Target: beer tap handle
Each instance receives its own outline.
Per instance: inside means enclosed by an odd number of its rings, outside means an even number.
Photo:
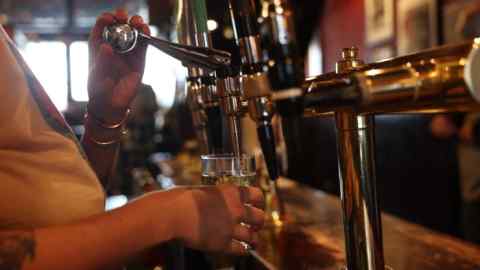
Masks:
[[[264,154],[268,172],[271,179],[276,181],[279,177],[279,174],[277,158],[275,141],[273,129],[271,123],[265,122],[257,127],[257,131],[261,146],[263,154]]]
[[[242,74],[241,78],[244,98],[248,101],[249,115],[256,122],[258,138],[267,166],[271,180],[277,180],[279,176],[279,171],[276,153],[275,140],[271,123],[273,115],[273,108],[271,98],[272,89],[266,73],[264,69],[264,62],[262,58],[262,51],[257,19],[256,20],[255,3],[251,0],[230,0],[229,7],[237,43],[239,47],[240,51],[242,66]]]
[[[183,45],[170,42],[144,34],[127,24],[120,25],[109,26],[104,29],[103,36],[104,41],[110,44],[117,53],[127,53],[135,49],[140,42],[144,42],[155,47],[167,54],[181,61],[186,66],[197,67],[213,71],[223,67],[230,65],[231,59],[231,54],[224,51],[208,48]]]

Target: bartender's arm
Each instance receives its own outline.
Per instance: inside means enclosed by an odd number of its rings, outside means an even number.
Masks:
[[[85,119],[85,134],[82,140],[82,145],[93,168],[104,186],[108,188],[112,175],[123,129],[123,125],[128,115],[128,108],[136,94],[143,75],[145,60],[146,46],[140,46],[133,51],[126,55],[119,55],[114,52],[111,46],[102,42],[102,34],[104,27],[116,23],[129,23],[143,33],[149,33],[149,29],[140,16],[133,16],[129,22],[127,13],[121,9],[114,14],[106,13],[99,17],[90,37],[90,69],[88,86],[89,102]]]
[[[245,249],[237,240],[255,245],[258,241],[252,228],[262,227],[264,217],[263,212],[258,209],[263,207],[263,197],[261,191],[255,188],[241,189],[234,186],[221,186],[190,189],[184,188],[162,192],[152,193],[116,210],[88,218],[80,222],[68,225],[10,231],[0,230],[0,269],[4,270],[76,270],[121,269],[121,265],[144,250],[173,239],[181,239],[188,247],[213,251],[225,251],[245,255]],[[249,224],[251,228],[241,225],[241,223]],[[244,206],[245,203],[252,206]]]

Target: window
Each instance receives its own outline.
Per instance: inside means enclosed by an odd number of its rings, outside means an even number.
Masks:
[[[19,50],[53,102],[60,111],[66,110],[68,105],[67,48],[65,43],[60,41],[27,41],[24,47]],[[147,49],[147,59],[143,83],[151,85],[156,94],[159,105],[165,108],[169,108],[173,105],[177,83],[177,78],[181,79],[185,77],[185,71],[180,62],[174,59],[154,48]],[[73,101],[80,102],[88,102],[88,97],[87,85],[89,66],[89,60],[88,43],[85,41],[76,41],[71,43],[70,48],[71,94]]]
[[[72,97],[74,101],[84,102],[88,101],[88,96],[87,85],[89,66],[89,58],[88,43],[85,41],[79,41],[71,43],[70,48],[71,74],[71,89]]]
[[[166,108],[171,107],[174,101],[177,79],[177,75],[181,66],[179,62],[156,49],[150,47],[147,51],[147,58],[143,82],[151,86],[155,92],[159,105]],[[70,48],[71,70],[71,80],[72,98],[76,101],[83,102],[88,101],[87,81],[88,77],[88,43],[83,42],[73,42]]]
[[[174,59],[162,52],[154,48],[150,47],[147,50],[147,60],[143,79],[143,83],[150,85],[155,92],[158,104],[163,107],[168,108],[172,106],[174,101],[177,82],[177,75],[181,66],[180,62]]]
[[[46,92],[52,101],[59,110],[62,111],[66,109],[68,104],[68,94],[66,46],[65,43],[57,41],[42,41],[40,42],[27,42],[25,46],[19,49],[22,55],[34,74],[43,86]]]

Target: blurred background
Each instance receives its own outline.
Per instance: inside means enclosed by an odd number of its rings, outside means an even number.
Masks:
[[[379,197],[383,210],[413,222],[472,241],[480,241],[476,236],[469,233],[468,227],[478,223],[480,215],[480,162],[480,153],[474,134],[478,115],[450,114],[426,116],[406,115],[384,115],[376,117],[377,175]],[[480,36],[480,1],[454,0],[296,0],[291,2],[296,12],[298,42],[305,61],[305,71],[309,77],[332,71],[343,47],[358,46],[362,58],[370,62],[410,53],[438,45],[458,42]],[[56,105],[63,113],[77,134],[81,137],[83,115],[88,98],[87,91],[88,61],[88,36],[97,16],[118,7],[124,7],[132,14],[142,15],[151,25],[153,35],[175,41],[174,10],[175,0],[115,0],[107,1],[85,0],[0,0],[0,22],[14,39],[22,54]],[[195,138],[188,109],[185,103],[185,70],[179,62],[154,49],[149,49],[142,89],[134,105],[134,115],[129,124],[130,134],[123,143],[117,182],[110,194],[134,194],[139,181],[144,185],[167,175],[164,168],[155,165],[157,161],[188,151],[196,151]],[[301,161],[290,161],[288,167],[301,168],[287,175],[295,180],[333,194],[338,194],[338,182],[335,131],[332,119],[304,119],[301,131],[303,141],[308,143]],[[227,0],[208,0],[209,25],[215,48],[236,52],[233,33],[227,12]],[[147,179],[141,170],[148,170],[155,178]]]

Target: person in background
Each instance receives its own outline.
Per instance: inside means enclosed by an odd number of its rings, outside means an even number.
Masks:
[[[463,238],[473,243],[480,244],[480,143],[480,114],[476,113],[472,113],[452,118],[446,115],[438,115],[433,118],[430,126],[432,134],[439,139],[446,139],[455,138],[458,143],[457,148],[461,195],[460,227]]]
[[[114,13],[106,13],[99,17],[92,31],[90,41],[91,66],[88,86],[90,100],[85,120],[85,133],[81,143],[78,142],[63,118],[55,108],[3,29],[0,26],[0,99],[4,103],[0,107],[0,174],[2,195],[0,199],[0,269],[23,270],[39,269],[62,270],[119,269],[133,257],[159,244],[175,239],[183,241],[188,247],[213,251],[226,251],[243,255],[247,252],[239,240],[254,245],[257,240],[256,231],[262,226],[264,218],[262,192],[255,188],[241,188],[230,185],[214,187],[191,187],[151,193],[133,201],[125,206],[109,212],[104,212],[105,194],[101,184],[106,187],[111,179],[117,151],[128,109],[135,96],[143,74],[146,47],[140,48],[126,55],[116,55],[110,46],[103,43],[101,37],[104,27],[116,23],[128,23],[148,35],[149,29],[140,16],[134,16],[129,20],[126,11],[119,10]]]

